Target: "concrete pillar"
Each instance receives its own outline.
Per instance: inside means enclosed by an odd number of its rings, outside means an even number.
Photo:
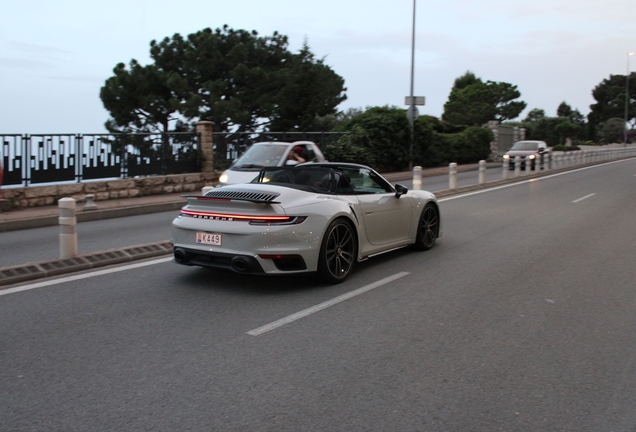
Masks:
[[[480,160],[478,165],[479,167],[478,182],[479,184],[483,184],[485,183],[486,165],[486,161],[484,160]]]
[[[60,259],[71,258],[77,256],[77,250],[78,252],[76,226],[77,222],[75,213],[76,209],[76,201],[72,198],[63,198],[58,201],[58,207],[60,211],[60,215],[58,219],[60,227],[59,241],[60,249]]]
[[[421,190],[422,176],[422,167],[420,166],[415,166],[413,169],[413,189],[416,190]]]
[[[213,130],[214,122],[210,121],[200,121],[195,123],[196,131],[200,136],[201,153],[203,157],[203,161],[201,169],[203,173],[213,173],[214,171],[213,137]]]
[[[503,159],[502,170],[502,178],[504,179],[508,179],[509,175],[509,166],[510,160],[509,158],[505,158]]]
[[[490,144],[490,154],[488,158],[489,160],[496,161],[499,156],[498,152],[499,142],[499,122],[494,120],[488,122],[487,126],[493,133],[493,140]]]
[[[454,162],[449,164],[449,189],[456,189],[457,187],[457,163],[454,163]]]

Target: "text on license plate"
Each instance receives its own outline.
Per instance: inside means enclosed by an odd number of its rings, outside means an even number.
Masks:
[[[214,234],[202,232],[196,232],[196,243],[202,244],[215,245],[221,246],[222,234]]]

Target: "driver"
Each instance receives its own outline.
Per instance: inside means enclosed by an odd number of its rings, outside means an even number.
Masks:
[[[294,146],[290,151],[287,157],[286,165],[295,165],[300,163],[304,163],[306,161],[303,157],[303,148],[300,146]]]

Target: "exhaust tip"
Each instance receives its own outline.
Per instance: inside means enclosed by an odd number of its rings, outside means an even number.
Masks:
[[[247,270],[248,268],[248,264],[244,259],[240,258],[234,258],[231,263],[232,268],[236,271],[239,272],[243,272]]]
[[[181,264],[185,263],[189,261],[189,257],[186,251],[181,248],[175,248],[174,251],[174,258],[176,262]]]

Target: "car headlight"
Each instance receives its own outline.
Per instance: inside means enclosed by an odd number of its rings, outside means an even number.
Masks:
[[[504,159],[508,159],[511,157],[507,154],[506,154],[504,155],[503,156]]]
[[[226,174],[222,174],[219,178],[219,182],[222,183],[227,183],[228,179],[228,175]]]
[[[529,154],[528,159],[535,159],[536,155],[530,155]]]

